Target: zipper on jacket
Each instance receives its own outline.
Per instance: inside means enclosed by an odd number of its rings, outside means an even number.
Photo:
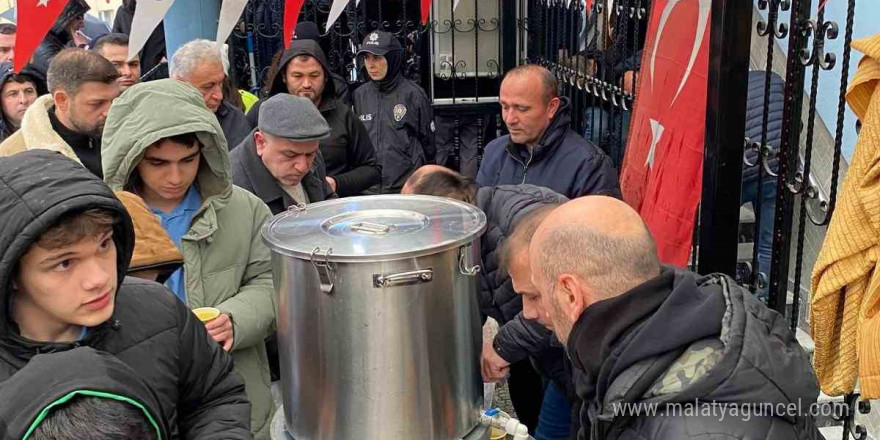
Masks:
[[[521,184],[525,184],[526,183],[526,179],[527,171],[529,167],[533,157],[533,154],[531,150],[528,152],[530,153],[528,161],[524,164],[523,171],[523,176]]]

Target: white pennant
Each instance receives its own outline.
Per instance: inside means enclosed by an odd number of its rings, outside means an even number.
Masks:
[[[460,0],[453,0],[453,13],[456,10],[460,2]]]
[[[141,50],[152,33],[162,20],[175,0],[152,0],[150,1],[143,1],[138,3],[132,22],[129,38],[129,59],[134,58]]]
[[[226,40],[239,20],[249,0],[223,0],[219,18],[216,40],[218,44],[224,44]]]
[[[326,27],[325,31],[329,31],[329,30],[344,10],[349,0],[333,0]]]

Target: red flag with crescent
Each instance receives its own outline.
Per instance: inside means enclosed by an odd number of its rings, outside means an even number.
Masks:
[[[653,2],[640,72],[637,99],[633,114],[626,153],[621,172],[621,187],[625,201],[640,213],[656,241],[661,262],[683,267],[687,264],[691,245],[696,212],[701,197],[707,91],[709,35],[711,0],[658,0]]]
[[[53,25],[69,0],[17,0],[18,12],[18,27],[19,31],[16,36],[14,63],[14,71],[19,72],[28,63],[31,57]]]

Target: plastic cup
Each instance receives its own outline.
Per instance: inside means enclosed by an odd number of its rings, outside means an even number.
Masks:
[[[193,308],[193,312],[201,322],[206,324],[211,321],[219,317],[221,313],[219,309],[212,307],[203,307],[194,309]]]
[[[491,426],[489,436],[490,440],[500,440],[505,439],[507,438],[506,431],[502,430]]]

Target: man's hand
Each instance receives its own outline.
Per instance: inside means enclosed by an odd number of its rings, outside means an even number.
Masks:
[[[337,192],[337,184],[334,178],[327,176],[325,178],[327,182],[330,186],[332,190],[334,193]]]
[[[495,350],[491,340],[484,341],[481,359],[481,367],[483,379],[485,383],[495,383],[505,378],[508,373],[510,363],[501,358]]]
[[[233,328],[233,323],[228,314],[221,314],[219,317],[205,324],[205,326],[210,336],[218,343],[222,344],[223,349],[228,352],[232,349],[234,339]]]

